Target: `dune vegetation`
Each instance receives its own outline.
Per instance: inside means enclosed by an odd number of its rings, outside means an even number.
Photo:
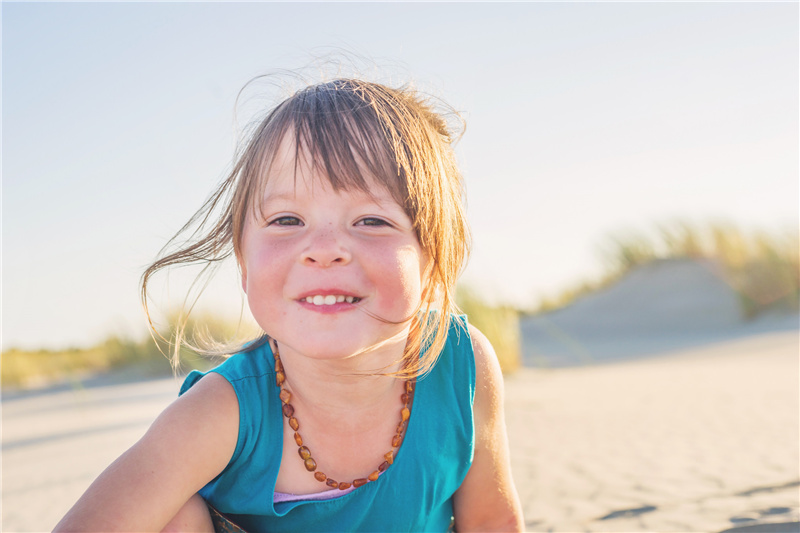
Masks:
[[[504,375],[517,370],[521,364],[521,340],[519,322],[519,310],[509,306],[493,306],[488,304],[473,291],[467,287],[459,286],[456,297],[457,304],[464,313],[468,315],[470,323],[483,332],[494,348]]]
[[[797,230],[779,233],[756,230],[746,231],[731,224],[721,223],[693,224],[686,222],[674,222],[656,226],[650,231],[628,232],[610,237],[601,250],[606,271],[598,280],[584,281],[566,289],[553,298],[543,300],[535,312],[544,312],[564,307],[582,295],[598,290],[611,284],[636,267],[661,259],[693,259],[710,261],[717,269],[720,275],[738,295],[744,316],[752,318],[767,312],[798,312],[800,299],[800,248]]]
[[[62,350],[32,350],[10,349],[2,352],[1,383],[3,387],[25,388],[47,385],[55,382],[78,381],[85,376],[126,368],[133,374],[144,377],[169,375],[173,372],[172,359],[174,348],[174,337],[175,325],[178,321],[178,313],[171,313],[165,326],[157,328],[161,332],[150,336],[146,334],[138,340],[113,336],[94,346],[81,348],[70,348]],[[184,338],[192,343],[204,342],[210,338],[230,340],[239,328],[234,322],[207,314],[201,314],[186,322]],[[180,365],[174,370],[179,374],[194,369],[207,369],[219,362],[220,358],[202,356],[183,346],[180,351]]]

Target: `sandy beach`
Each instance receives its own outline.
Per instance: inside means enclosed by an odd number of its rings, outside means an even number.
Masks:
[[[506,379],[506,409],[514,474],[529,531],[720,531],[742,525],[800,520],[800,480],[798,460],[798,332],[794,331],[753,336],[642,360],[572,368],[522,370]],[[114,458],[139,437],[159,411],[173,399],[178,385],[171,379],[58,391],[3,401],[3,532],[49,531],[95,476]]]
[[[528,531],[720,531],[739,526],[800,520],[800,491],[798,387],[798,333],[794,331],[754,336],[642,360],[585,367],[544,370],[526,369],[506,380],[507,414],[515,479],[522,499]],[[798,531],[797,525],[784,530]]]

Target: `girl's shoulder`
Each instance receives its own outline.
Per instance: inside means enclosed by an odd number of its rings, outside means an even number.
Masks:
[[[236,445],[230,458],[229,465],[242,456],[248,456],[259,436],[263,434],[263,424],[270,419],[271,414],[279,413],[279,401],[275,385],[274,359],[267,342],[247,348],[231,356],[216,367],[206,372],[192,371],[186,378],[180,390],[180,396],[200,388],[205,393],[216,394],[216,390],[225,390],[228,394],[228,414],[237,420]],[[277,434],[277,429],[270,426],[271,431]]]
[[[207,371],[194,370],[187,375],[180,390],[181,395],[187,391],[208,374],[218,374],[227,380],[237,390],[240,381],[266,381],[274,377],[274,361],[268,343],[252,344],[252,345],[233,355],[217,366]]]

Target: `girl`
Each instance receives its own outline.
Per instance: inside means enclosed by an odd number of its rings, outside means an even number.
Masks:
[[[55,529],[103,531],[213,530],[208,508],[219,526],[251,531],[444,531],[453,526],[460,531],[521,530],[523,521],[511,474],[503,412],[502,378],[492,346],[480,332],[452,313],[454,284],[467,254],[468,231],[462,203],[462,184],[451,147],[452,136],[442,116],[414,92],[352,79],[341,79],[304,88],[277,106],[257,128],[228,178],[193,218],[205,233],[152,265],[143,275],[143,296],[151,275],[163,267],[200,261],[209,264],[235,253],[250,310],[264,334],[206,375],[194,371],[186,379],[179,398],[161,414],[144,437],[100,475]],[[204,226],[219,205],[223,215],[210,229]]]

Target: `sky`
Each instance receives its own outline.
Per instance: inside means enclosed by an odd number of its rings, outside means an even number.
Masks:
[[[137,285],[143,270],[225,176],[243,126],[270,102],[254,97],[236,107],[237,92],[253,77],[280,69],[297,69],[345,49],[372,77],[399,84],[410,80],[462,112],[468,126],[456,150],[465,180],[474,248],[463,280],[490,301],[529,306],[603,270],[600,250],[611,236],[678,220],[694,222],[721,221],[769,231],[798,230],[799,218],[798,131],[798,3],[34,3],[2,2],[2,346],[22,348],[88,346],[110,335],[141,337],[147,333]],[[234,266],[227,266],[201,304],[218,313],[235,315],[243,302]],[[190,278],[178,271],[157,291],[155,307],[167,310]]]

